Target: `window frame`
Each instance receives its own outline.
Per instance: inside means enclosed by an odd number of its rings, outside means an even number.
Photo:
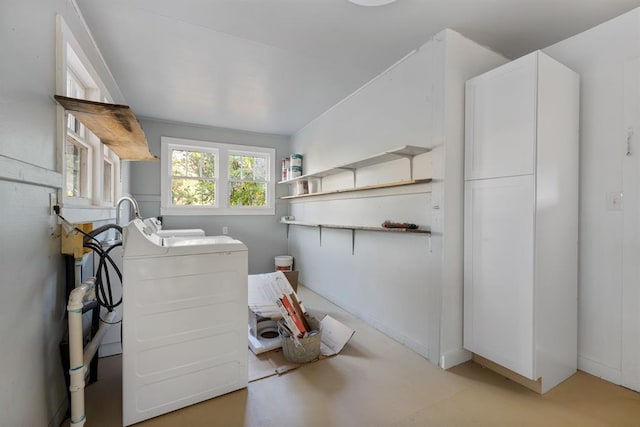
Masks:
[[[240,145],[169,137],[161,136],[161,215],[275,215],[275,193],[276,189],[275,168],[276,150],[272,148]],[[172,169],[171,154],[173,150],[216,152],[216,193],[214,206],[177,206],[172,204],[171,184],[172,176]],[[228,164],[230,154],[237,155],[246,155],[263,157],[267,158],[266,205],[262,207],[240,206],[229,206],[229,185],[230,181]]]
[[[93,213],[89,215],[95,219],[103,219],[112,218],[116,203],[122,192],[121,160],[87,128],[80,124],[80,135],[68,128],[69,114],[59,104],[57,108],[58,140],[57,170],[61,171],[63,182],[58,199],[67,217],[82,220],[88,217],[83,213],[89,208]],[[67,96],[68,80],[72,79],[84,89],[85,93],[84,99],[105,102],[113,102],[113,99],[96,70],[62,17],[58,14],[56,21],[56,93]],[[72,138],[74,142],[88,149],[87,156],[86,174],[82,179],[81,187],[86,185],[86,192],[80,197],[67,196],[66,148],[67,138]],[[112,165],[111,182],[111,200],[107,200],[104,190],[104,164],[105,160]]]
[[[64,168],[63,173],[64,186],[62,191],[64,200],[71,201],[77,205],[89,205],[92,197],[92,162],[94,146],[81,137],[72,130],[67,129],[64,150]],[[67,186],[68,182],[67,177],[67,144],[73,144],[81,149],[85,150],[84,156],[81,156],[81,161],[80,170],[84,173],[85,177],[80,179],[80,196],[71,196],[67,195]]]

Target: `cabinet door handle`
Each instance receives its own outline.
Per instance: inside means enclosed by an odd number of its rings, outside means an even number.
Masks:
[[[627,136],[626,141],[626,156],[631,156],[631,143],[634,132],[634,129],[632,128],[628,128]]]

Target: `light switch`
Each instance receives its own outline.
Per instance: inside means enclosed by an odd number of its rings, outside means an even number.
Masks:
[[[606,202],[607,210],[614,211],[622,211],[624,206],[623,205],[623,193],[619,191],[615,191],[611,192],[606,192]]]

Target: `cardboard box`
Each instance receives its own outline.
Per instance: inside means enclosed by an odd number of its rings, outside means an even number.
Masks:
[[[299,271],[283,271],[284,274],[294,291],[297,292],[298,283]]]
[[[249,349],[248,357],[249,382],[255,381],[275,375],[280,375],[291,370],[304,366],[304,364],[292,362],[285,359],[283,352],[279,350],[269,351],[260,354],[256,354]],[[320,327],[322,331],[322,335],[320,347],[320,356],[312,362],[337,355],[352,337],[355,331],[328,315],[322,315],[316,312],[312,315],[317,318],[321,318]]]
[[[263,321],[276,320],[283,318],[283,313],[274,300],[274,294],[290,295],[293,291],[293,284],[297,285],[298,271],[290,272],[277,271],[277,272],[248,276],[248,302],[249,344],[254,353],[259,354],[280,347],[279,343],[271,345],[258,342],[252,342],[252,338],[258,339],[259,323]],[[327,357],[339,353],[349,340],[355,331],[337,321],[330,316],[313,316],[320,320],[320,326],[322,333],[321,355]],[[308,312],[305,308],[301,307],[304,313]]]

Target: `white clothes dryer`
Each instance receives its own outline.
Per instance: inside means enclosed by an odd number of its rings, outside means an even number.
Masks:
[[[243,243],[228,236],[178,237],[163,238],[146,229],[141,219],[136,219],[124,227],[123,290],[123,422],[126,426],[245,387],[248,382],[247,357],[247,282],[248,272],[247,249]]]

